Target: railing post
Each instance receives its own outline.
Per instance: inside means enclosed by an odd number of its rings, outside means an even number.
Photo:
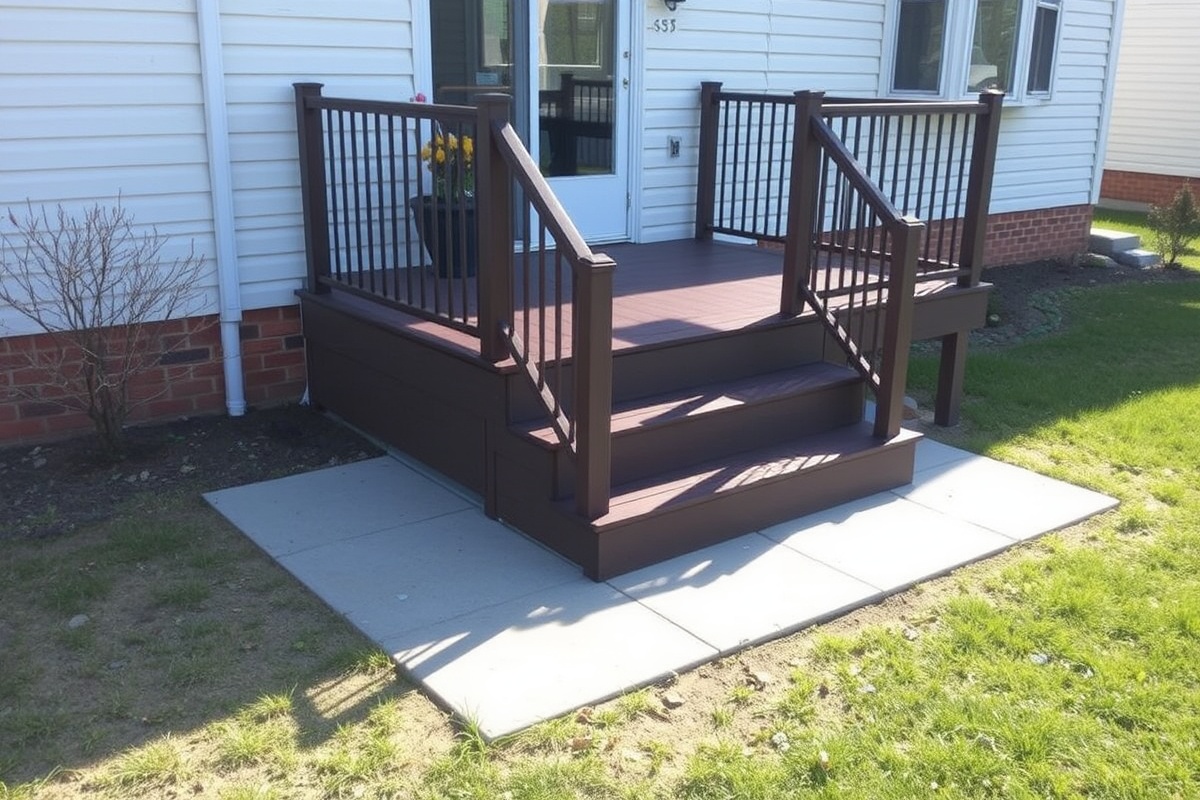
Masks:
[[[958,282],[960,286],[975,286],[979,284],[984,263],[988,216],[1004,94],[995,90],[980,94],[980,102],[987,110],[976,119],[964,217],[964,222],[960,266],[969,270],[969,274],[961,275]]]
[[[788,220],[785,244],[780,313],[786,316],[795,316],[803,311],[802,287],[807,286],[812,266],[813,249],[813,219],[819,189],[820,149],[813,137],[811,127],[815,119],[819,119],[824,92],[796,91],[794,100],[795,124],[788,205]]]
[[[307,98],[320,97],[323,83],[293,83],[296,109],[302,208],[308,279],[307,283],[308,291],[315,293],[327,293],[331,289],[319,279],[330,275],[329,217],[328,212],[323,129],[320,110],[308,106]]]
[[[717,159],[717,138],[719,119],[719,109],[717,97],[723,83],[708,81],[701,83],[700,110],[699,151],[697,181],[696,214],[694,235],[696,239],[707,241],[712,239],[715,214],[715,202]]]
[[[476,132],[476,218],[479,257],[478,286],[480,357],[494,363],[504,360],[510,354],[501,327],[512,319],[513,200],[510,168],[497,147],[493,135],[494,126],[501,128],[509,123],[511,98],[507,95],[490,93],[478,96]]]
[[[926,224],[911,217],[905,217],[895,229],[885,312],[882,360],[880,367],[880,383],[876,398],[875,438],[890,439],[899,433],[903,416],[903,404],[912,334],[912,324],[916,271],[920,245]]]
[[[574,306],[572,340],[574,368],[574,403],[577,476],[576,481],[576,511],[591,521],[608,512],[611,493],[612,334],[612,294],[614,262],[604,254],[597,254],[574,268]]]

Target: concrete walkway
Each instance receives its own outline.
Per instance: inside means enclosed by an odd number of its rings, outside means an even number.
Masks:
[[[386,457],[208,494],[207,500],[276,560],[393,657],[405,672],[459,716],[476,721],[485,735],[493,738],[621,693],[753,644],[827,620],[924,580],[1116,506],[1111,498],[926,439],[919,444],[913,484],[776,526],[598,584],[583,577],[576,566],[483,514],[477,497],[410,463]]]

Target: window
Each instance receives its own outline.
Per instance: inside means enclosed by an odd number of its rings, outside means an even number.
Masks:
[[[1030,64],[1027,89],[1029,93],[1049,93],[1058,32],[1061,0],[1039,0],[1036,7],[1031,47]]]
[[[895,94],[912,94],[956,98],[991,89],[1004,90],[1011,100],[1048,95],[1051,91],[1063,0],[891,0],[889,7],[890,55],[884,91]]]
[[[893,90],[904,91],[937,92],[940,87],[946,11],[946,0],[901,0],[897,30]]]

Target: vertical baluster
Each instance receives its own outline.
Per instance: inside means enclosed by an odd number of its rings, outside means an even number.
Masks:
[[[973,127],[978,119],[970,115],[963,114],[963,138],[959,154],[958,177],[955,193],[955,208],[952,222],[951,247],[948,259],[952,265],[958,267],[961,257],[961,241],[959,237],[960,223],[963,217],[964,189],[964,184],[968,171],[968,155],[973,137]]]
[[[926,114],[924,118],[924,127],[920,161],[918,173],[917,204],[915,215],[918,219],[928,216],[924,211],[924,197],[928,164],[929,148],[932,124],[932,115]]]
[[[332,233],[334,262],[333,267],[334,276],[340,280],[342,273],[342,254],[343,248],[340,235],[338,195],[339,191],[338,164],[342,166],[341,180],[344,184],[344,163],[337,155],[334,136],[334,109],[326,109],[326,133],[328,142],[327,147],[330,176],[328,190],[330,200],[329,225]],[[341,112],[338,112],[338,120],[340,129],[340,118]]]
[[[765,159],[763,151],[764,137],[765,112],[766,106],[765,102],[760,102],[756,104],[758,112],[757,137],[757,143],[755,165],[754,194],[753,204],[754,214],[754,232],[766,235],[768,231],[764,215],[761,214],[760,203],[762,184],[762,170]]]
[[[891,189],[889,197],[894,206],[898,203],[900,180],[900,167],[903,160],[902,156],[905,131],[905,115],[896,116],[897,128],[895,136],[895,144],[892,171]]]
[[[523,238],[524,242],[523,255],[523,291],[524,297],[523,340],[525,344],[527,357],[532,344],[531,333],[532,302],[531,289],[532,254],[534,247],[532,229],[533,206],[530,200],[526,199],[526,211],[523,222]]]
[[[936,198],[939,176],[939,170],[942,158],[942,144],[944,131],[945,115],[937,115],[937,128],[933,156],[933,164],[929,184],[929,205],[927,216],[932,224],[935,213]],[[928,263],[932,246],[932,238],[931,231],[927,227],[922,258]]]
[[[342,184],[344,244],[345,250],[345,272],[343,276],[347,283],[351,282],[353,267],[353,245],[352,210],[349,192],[351,184],[354,180],[353,173],[353,158],[347,156],[347,141],[353,141],[353,113],[339,112],[339,141],[343,180]]]
[[[470,279],[469,275],[472,269],[478,272],[478,224],[479,218],[474,189],[471,189],[471,196],[466,196],[462,199],[463,213],[463,255],[462,262],[463,266],[460,284],[460,296],[463,324],[469,323]],[[466,133],[470,136],[473,149],[478,142],[477,131],[472,127],[460,124],[460,148],[464,147],[462,134]],[[474,168],[474,163],[467,165],[465,151],[460,151],[463,158],[462,165],[464,177],[469,170]],[[468,208],[473,209],[475,213],[468,213]]]
[[[887,159],[889,151],[889,143],[891,135],[891,131],[892,115],[888,114],[883,116],[879,150],[880,156],[878,186],[884,194],[888,194],[887,185]]]
[[[426,229],[423,210],[427,201],[425,196],[429,193],[426,187],[426,167],[419,161],[424,144],[428,140],[423,134],[422,127],[423,119],[418,116],[415,120],[415,145],[417,149],[416,157],[418,161],[415,165],[417,199],[416,203],[417,213],[416,227],[419,246],[417,256],[420,260],[420,267],[417,271],[417,280],[420,297],[419,307],[423,309],[427,307],[428,301],[425,262],[428,254],[433,252],[429,240],[431,231]],[[432,184],[432,176],[428,180]]]
[[[392,293],[397,300],[401,300],[400,281],[401,260],[400,255],[400,229],[399,224],[402,212],[398,203],[398,185],[396,166],[395,141],[395,115],[388,115],[388,163],[389,195],[391,215],[391,271]],[[402,122],[401,129],[405,127]]]
[[[565,257],[555,248],[554,266],[555,270],[553,278],[555,296],[554,301],[554,329],[555,379],[553,389],[555,400],[555,413],[559,411],[561,405],[560,400],[563,396],[563,375],[564,369],[563,360],[564,356],[563,347],[564,321],[563,262]],[[569,438],[573,438],[573,431],[568,431]]]
[[[919,118],[915,114],[912,118],[906,166],[904,204],[901,209],[905,214],[914,215],[911,203],[911,197],[912,181],[915,162],[915,149],[918,136]]]
[[[815,203],[813,225],[815,234],[810,245],[813,252],[811,257],[814,268],[810,270],[809,287],[815,294],[819,288],[828,289],[830,260],[823,245],[825,238],[825,220],[827,215],[831,215],[827,208],[830,201],[828,196],[829,188],[831,158],[822,150],[822,155],[817,203]]]
[[[369,285],[371,293],[376,292],[376,238],[380,247],[384,247],[384,238],[382,234],[383,206],[382,147],[379,113],[371,115],[374,125],[367,125],[368,116],[364,112],[364,140],[367,205],[368,235]],[[371,187],[371,168],[372,152],[375,160],[375,179],[376,198],[375,209],[372,208]],[[371,148],[372,143],[370,131],[373,127],[374,133],[374,149]],[[379,265],[387,262],[385,258]],[[377,232],[377,223],[380,227]]]
[[[742,156],[741,147],[743,127],[742,118],[743,101],[739,100],[735,102],[734,148],[733,155],[733,183],[731,187],[731,197],[732,205],[730,211],[731,227],[735,226],[737,215],[738,196],[740,188],[742,200],[741,207],[740,230],[745,230],[745,217],[746,209],[745,205],[746,187],[745,181],[748,177],[745,172],[747,166]],[[740,164],[743,173],[739,181],[738,170]]]
[[[730,110],[730,102],[726,101],[721,108],[722,129],[719,148],[721,161],[720,168],[720,175],[719,206],[716,213],[717,227],[729,227],[725,215],[727,208],[726,202],[727,188],[729,184],[728,172],[730,139],[729,132],[731,115]]]
[[[361,190],[359,154],[358,112],[350,112],[351,173],[353,188],[353,206],[354,234],[353,238],[354,254],[353,262],[354,266],[353,284],[362,289],[362,272],[363,256],[362,247]]]
[[[942,261],[944,253],[944,244],[949,222],[948,218],[950,198],[950,190],[952,177],[954,156],[957,137],[958,122],[959,114],[952,114],[950,118],[949,140],[945,149],[946,164],[942,192],[943,197],[939,222],[938,241],[936,253],[936,258],[938,262]],[[951,242],[951,253],[954,248]]]
[[[539,220],[539,240],[537,264],[538,336],[538,354],[539,388],[544,388],[545,384],[546,350],[546,248],[546,230],[544,221]],[[557,397],[555,401],[557,412]]]

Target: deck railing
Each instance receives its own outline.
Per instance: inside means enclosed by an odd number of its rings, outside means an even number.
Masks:
[[[562,445],[573,455],[576,469],[576,509],[591,520],[607,513],[611,490],[610,455],[612,387],[612,285],[614,262],[605,255],[592,252],[555,196],[513,127],[505,121],[493,124],[491,140],[496,156],[516,184],[517,218],[523,221],[519,252],[514,254],[511,317],[500,325],[508,351],[525,372]],[[492,237],[498,242],[505,218],[494,220]],[[498,193],[507,182],[497,180],[491,190]]]
[[[527,376],[554,429],[576,463],[576,504],[580,513],[593,519],[607,513],[610,494],[610,445],[612,377],[612,260],[589,250],[508,121],[511,98],[505,95],[480,95],[476,107],[381,102],[323,97],[320,84],[295,84],[309,291],[352,293],[478,337],[480,357],[496,363],[511,357]]]
[[[478,300],[475,277],[478,252],[476,222],[477,208],[473,199],[479,108],[322,97],[320,84],[295,85],[310,292],[321,293],[337,288],[473,334],[478,333]]]
[[[919,103],[825,98],[822,93],[798,92],[791,96],[723,92],[719,83],[702,84],[696,236],[707,240],[717,233],[784,245],[784,277],[780,308],[783,314],[798,314],[808,305],[820,316],[850,362],[866,379],[877,397],[876,436],[890,437],[899,430],[916,282],[953,279],[961,287],[979,284],[1002,95],[988,93],[971,103]]]
[[[822,117],[859,163],[862,171],[902,213],[925,221],[928,230],[920,249],[918,280],[937,280],[953,275],[964,285],[977,285],[981,270],[988,204],[1003,94],[989,92],[970,102],[919,102],[825,97],[807,112]],[[807,92],[785,95],[723,92],[719,83],[702,83],[701,104],[700,161],[696,222],[696,235],[705,238],[717,233],[782,244],[787,238],[792,182],[800,99]]]

